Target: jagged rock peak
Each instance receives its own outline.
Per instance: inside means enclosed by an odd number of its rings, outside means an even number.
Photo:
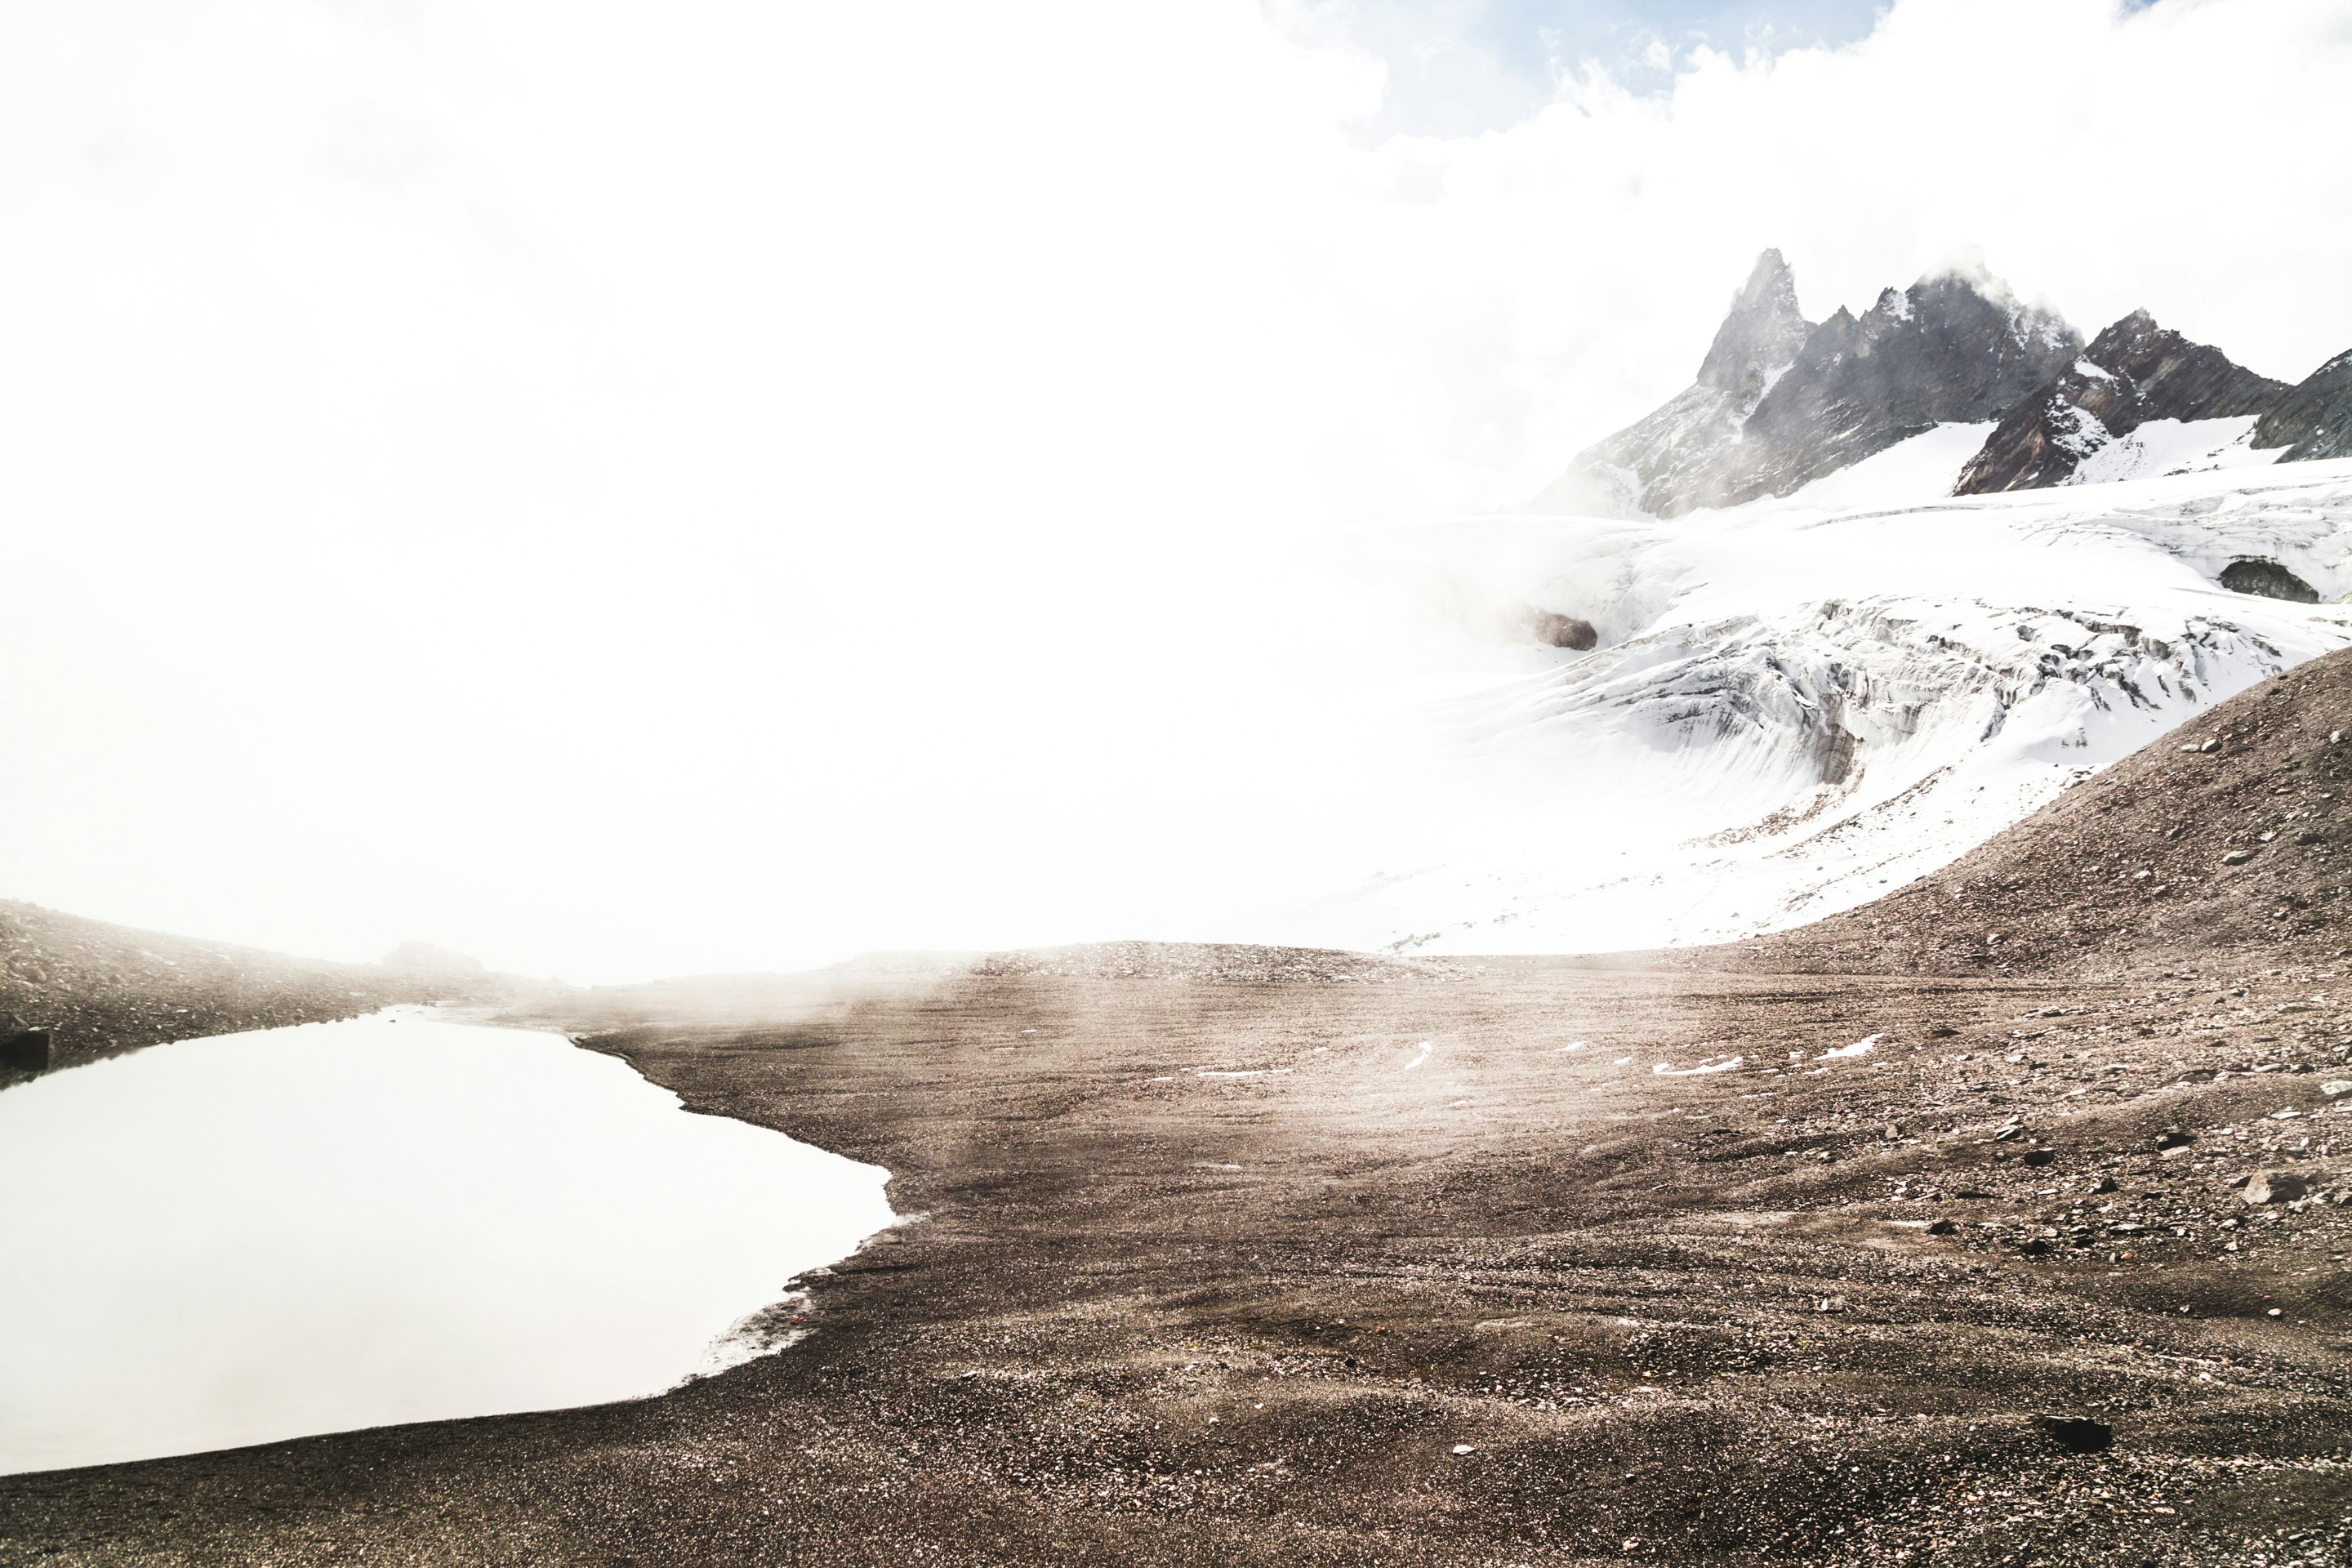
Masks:
[[[1743,428],[1741,443],[1719,473],[1715,504],[1735,504],[1766,494],[1781,495],[1944,423],[1994,420],[2076,355],[2082,341],[2063,320],[2046,310],[2021,304],[2003,284],[1979,272],[1945,271],[1924,277],[1906,289],[1886,289],[1859,319],[1841,310],[1812,331],[1794,364],[1760,403]]]
[[[2086,460],[2152,420],[2194,422],[2253,416],[2273,409],[2288,388],[2235,364],[2222,353],[2163,327],[2146,310],[2135,310],[2105,329],[2066,367],[2018,402],[1960,474],[1955,494],[1979,494],[2078,482]]]
[[[1529,504],[1534,510],[1674,518],[1701,508],[1737,505],[1764,495],[1782,495],[1943,423],[1992,421],[2077,355],[2082,341],[2056,314],[2020,303],[2004,285],[1979,271],[1945,270],[1884,292],[1859,319],[1843,307],[1816,327],[1803,322],[1786,261],[1767,250],[1735,299],[1696,384],[1643,419],[1580,453],[1563,477]]]
[[[1811,328],[1799,309],[1792,272],[1778,248],[1769,248],[1760,254],[1745,284],[1735,295],[1698,374],[1697,384],[1739,395],[1749,405],[1761,396],[1773,377],[1794,361]]]

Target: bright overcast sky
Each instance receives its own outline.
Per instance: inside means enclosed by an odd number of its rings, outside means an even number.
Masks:
[[[1785,250],[1813,316],[1971,255],[2091,331],[2136,306],[2286,379],[2352,344],[2352,9],[2328,0],[1902,0],[1880,17],[1848,4],[1621,5],[1051,0],[831,6],[321,0],[21,2],[0,20],[0,500],[11,535],[10,658],[0,698],[0,894],[190,932],[359,958],[421,936],[515,967],[583,976],[801,964],[866,947],[1216,932],[1224,912],[1372,856],[1400,746],[1346,676],[1383,629],[1339,619],[1284,562],[1333,528],[1505,505],[1541,486],[1578,447],[1686,384],[1730,292],[1764,246]]]

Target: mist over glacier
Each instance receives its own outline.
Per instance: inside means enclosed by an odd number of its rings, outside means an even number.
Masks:
[[[1376,526],[1484,512],[1534,491],[1576,450],[1686,382],[1723,291],[1763,245],[1785,247],[1817,316],[1976,246],[2023,291],[2098,322],[2141,303],[2284,380],[2352,343],[2339,242],[2295,216],[2352,194],[2328,160],[2248,160],[2198,123],[2140,121],[2141,157],[2102,159],[2116,116],[2165,95],[2228,108],[2245,144],[2331,145],[2351,46],[2330,6],[1902,2],[1855,45],[1743,54],[1682,48],[1656,92],[1570,68],[1527,121],[1478,137],[1362,137],[1386,90],[1379,61],[1256,5],[923,6],[886,17],[689,4],[654,27],[623,9],[520,5],[323,8],[266,3],[158,21],[38,3],[0,18],[0,98],[23,133],[0,142],[0,273],[14,299],[0,386],[0,500],[12,518],[13,666],[0,687],[0,843],[15,896],[129,922],[358,959],[419,937],[519,970],[586,978],[814,963],[865,947],[993,945],[1117,935],[1412,937],[1429,921],[1358,920],[1364,880],[1509,853],[1493,824],[1534,824],[1561,853],[1615,833],[1538,754],[1563,721],[1463,749],[1521,699],[1455,657],[1456,628],[1360,566]],[[1692,610],[1669,575],[1595,658],[1622,662]],[[2178,244],[2182,188],[2223,192],[2244,247]],[[2003,163],[2104,170],[2096,182],[1986,182]],[[2055,113],[1988,113],[1985,79]],[[1621,557],[1635,572],[1674,563],[1655,541]],[[2042,40],[2022,58],[1997,44],[2007,24]],[[1796,635],[1780,600],[1757,624]]]

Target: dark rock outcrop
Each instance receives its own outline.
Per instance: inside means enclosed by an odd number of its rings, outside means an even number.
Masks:
[[[2264,558],[2247,558],[2233,562],[2219,574],[2221,584],[2234,592],[2309,604],[2318,603],[2322,595],[2307,583],[2280,563]]]
[[[1580,454],[1565,475],[1531,504],[1531,510],[1672,518],[1699,508],[1734,505],[1766,495],[1781,495],[1944,423],[1993,420],[2075,358],[2082,344],[2074,331],[2050,312],[2019,304],[1993,279],[1949,273],[1922,279],[1906,289],[1887,289],[1859,319],[1844,310],[1809,328],[1797,310],[1792,279],[1777,251],[1767,251],[1738,298],[1692,387],[1648,417]]]
[[[2352,457],[2352,351],[2336,357],[2278,399],[2254,428],[2250,445],[2264,449],[2286,447],[2279,461],[2295,461]]]
[[[2136,310],[2102,331],[2079,358],[2030,394],[2009,412],[1960,476],[1954,493],[1963,496],[2067,484],[2087,458],[2149,421],[2166,419],[2189,421],[2263,415],[2290,389],[2236,364],[2221,351],[2159,326],[2146,310]]]

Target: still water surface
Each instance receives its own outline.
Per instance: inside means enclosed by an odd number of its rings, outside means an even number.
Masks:
[[[178,1454],[394,1423],[567,1406],[650,1394],[752,1354],[770,1334],[745,1323],[781,1300],[794,1274],[843,1258],[891,1220],[883,1172],[740,1122],[683,1112],[676,1096],[555,1035],[449,1023],[420,1008],[365,1018],[178,1043],[41,1079],[0,1098],[0,1474]]]

